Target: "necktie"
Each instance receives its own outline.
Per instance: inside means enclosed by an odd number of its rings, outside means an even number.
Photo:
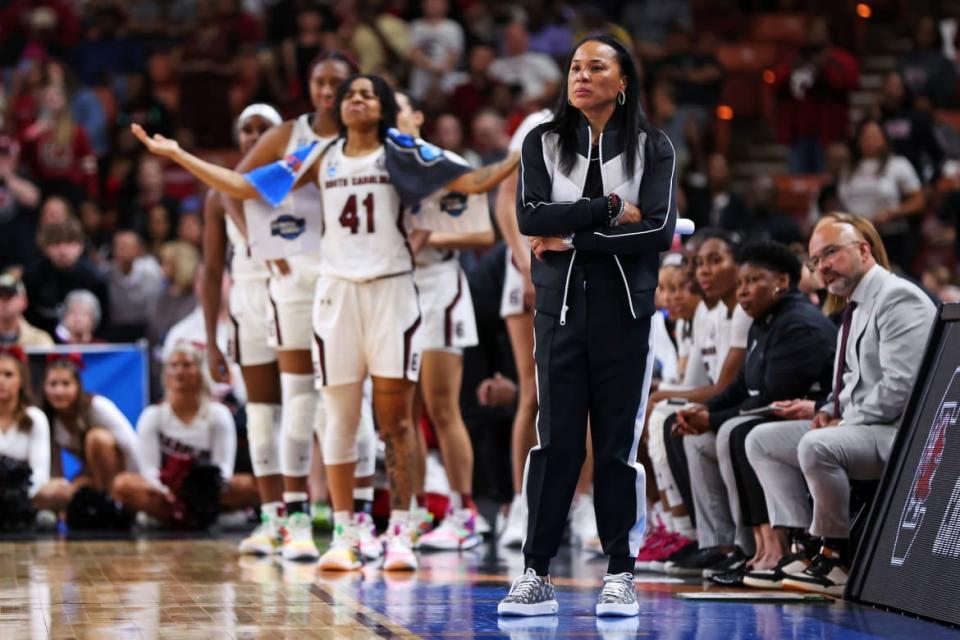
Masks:
[[[846,359],[847,343],[852,322],[853,312],[857,305],[855,301],[849,301],[844,309],[842,316],[842,322],[840,351],[835,378],[834,391],[833,412],[835,417],[840,417],[840,394],[843,388],[843,376],[846,366]]]

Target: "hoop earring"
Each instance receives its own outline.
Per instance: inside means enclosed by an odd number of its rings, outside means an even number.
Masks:
[[[626,97],[625,93],[622,89],[618,94],[617,96],[617,100],[618,104],[622,106],[624,105],[626,101]]]

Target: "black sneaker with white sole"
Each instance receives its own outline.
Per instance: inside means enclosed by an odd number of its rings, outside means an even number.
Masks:
[[[711,567],[704,568],[702,571],[702,577],[707,580],[714,575],[725,573],[743,568],[749,558],[746,555],[738,546],[727,555],[725,559],[719,563]]]
[[[702,577],[704,569],[712,568],[727,560],[728,553],[717,547],[702,548],[680,560],[668,562],[665,567],[666,575],[677,576]]]
[[[746,565],[745,563],[739,567],[722,573],[715,573],[706,579],[711,583],[726,587],[742,587],[744,578],[746,571]]]
[[[556,599],[554,588],[548,577],[539,577],[534,569],[528,568],[525,573],[514,581],[507,596],[502,599],[498,605],[498,614],[508,616],[529,616],[552,615],[556,614],[558,610],[558,603]]]
[[[603,586],[597,600],[596,611],[596,616],[636,616],[639,612],[639,607],[636,596],[636,590],[634,582],[634,576],[632,571],[618,574],[606,574],[603,578]]]
[[[783,557],[774,569],[752,570],[747,572],[743,579],[744,586],[763,589],[779,589],[783,587],[783,581],[788,574],[798,574],[803,572],[810,563],[805,554],[795,545],[792,553]]]
[[[824,594],[842,598],[848,576],[848,570],[841,560],[839,553],[824,546],[819,553],[801,573],[788,573],[783,581],[783,588]]]

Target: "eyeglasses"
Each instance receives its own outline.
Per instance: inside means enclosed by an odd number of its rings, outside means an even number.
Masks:
[[[810,257],[806,262],[807,268],[812,272],[816,272],[821,262],[825,260],[830,260],[844,247],[854,245],[859,245],[862,241],[852,241],[836,245],[829,245],[820,252],[819,255]]]

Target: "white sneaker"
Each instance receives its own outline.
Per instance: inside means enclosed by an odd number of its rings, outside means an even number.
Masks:
[[[216,521],[216,526],[221,529],[226,530],[234,530],[244,528],[249,525],[250,518],[246,512],[242,510],[233,511],[219,514]]]
[[[480,544],[480,538],[476,532],[475,512],[468,508],[463,509],[450,509],[439,526],[432,531],[420,537],[415,544],[415,548],[424,550],[455,551],[472,549]]]
[[[475,524],[475,530],[478,536],[484,537],[491,533],[492,529],[490,522],[480,513],[476,511],[475,516],[476,519]]]
[[[280,530],[280,523],[265,512],[261,512],[261,522],[251,533],[240,542],[238,551],[242,555],[256,555],[261,556],[272,555],[280,550],[283,540]]]
[[[413,550],[413,541],[408,524],[402,523],[391,523],[388,528],[383,569],[385,571],[415,571],[418,567],[418,562]]]
[[[358,543],[358,548],[361,556],[366,560],[375,560],[380,558],[384,552],[384,547],[383,542],[376,534],[375,525],[371,516],[366,513],[360,512],[354,514],[353,523],[359,538]]]
[[[37,511],[35,519],[35,526],[38,531],[51,531],[56,529],[58,522],[58,515],[53,511],[46,509]]]
[[[319,568],[324,571],[349,571],[360,569],[362,565],[359,550],[360,533],[357,527],[352,524],[348,526],[335,525],[333,537],[330,546],[320,559]]]
[[[418,507],[410,510],[408,514],[409,522],[409,529],[414,543],[421,536],[429,532],[433,527],[434,518],[432,513],[427,509],[422,507]],[[383,541],[386,542],[386,534]]]
[[[600,541],[597,528],[595,511],[592,496],[585,494],[577,494],[574,499],[571,508],[569,518],[571,538],[571,543],[580,546],[582,550],[601,555],[603,554],[602,545]]]
[[[135,522],[138,527],[144,529],[158,529],[164,526],[164,523],[144,512],[137,512],[135,518]]]
[[[526,534],[527,522],[527,515],[526,502],[522,494],[514,497],[507,516],[506,525],[500,537],[499,541],[502,546],[511,547],[520,547],[523,543]]]
[[[283,560],[306,561],[316,561],[320,555],[313,539],[312,521],[309,515],[304,513],[295,513],[287,517],[284,527],[284,538],[281,553]]]

